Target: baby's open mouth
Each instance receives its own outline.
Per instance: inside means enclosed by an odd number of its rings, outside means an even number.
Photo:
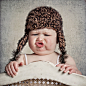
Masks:
[[[44,46],[43,42],[36,42],[37,47],[41,48],[42,47]]]

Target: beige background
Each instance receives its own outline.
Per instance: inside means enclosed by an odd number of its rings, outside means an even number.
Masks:
[[[12,59],[12,50],[16,48],[16,45],[18,41],[23,35],[24,34],[25,22],[28,12],[34,8],[40,6],[50,6],[54,8],[59,11],[59,12],[62,16],[63,20],[63,25],[67,46],[66,46],[68,54],[72,56],[74,59],[78,68],[82,73],[82,74],[86,75],[86,33],[86,4],[85,0],[2,0],[0,8],[1,6],[0,12],[1,10],[1,16],[0,21],[1,19],[0,28],[0,72],[3,72],[5,68],[5,66],[8,62],[11,57]],[[25,53],[32,53],[32,51],[28,48],[28,44],[23,50],[22,52]],[[56,51],[58,48],[57,46],[57,48]]]

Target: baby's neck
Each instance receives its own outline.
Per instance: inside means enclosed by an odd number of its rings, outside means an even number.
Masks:
[[[55,63],[58,55],[56,52],[51,53],[46,55],[40,55],[34,54],[32,55],[33,59],[38,60],[47,61],[51,61],[49,62]]]
[[[41,55],[33,53],[32,55],[34,55],[40,58],[44,57],[42,58],[50,57],[56,55],[56,52],[52,52],[52,53]]]
[[[45,55],[38,55],[34,53],[32,54],[27,55],[28,59],[28,64],[35,61],[48,61],[54,63],[52,64],[56,64],[57,63],[57,59],[59,54],[55,52]]]

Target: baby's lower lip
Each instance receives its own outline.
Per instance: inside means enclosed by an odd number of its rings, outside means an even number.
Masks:
[[[45,45],[41,42],[36,42],[36,46],[40,48],[44,46]]]

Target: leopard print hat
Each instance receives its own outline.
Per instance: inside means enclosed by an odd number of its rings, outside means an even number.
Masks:
[[[66,45],[64,36],[62,26],[63,24],[61,16],[58,11],[57,11],[51,7],[43,6],[39,7],[38,7],[29,12],[28,16],[27,16],[25,28],[25,33],[23,37],[19,40],[17,48],[15,52],[14,53],[14,58],[15,58],[17,54],[18,56],[18,54],[23,48],[27,42],[28,38],[28,35],[31,30],[38,29],[48,28],[49,30],[51,28],[57,32],[57,41],[59,44],[59,48],[62,54],[62,56],[61,62],[64,63],[64,57],[63,57],[66,53],[65,48]]]

